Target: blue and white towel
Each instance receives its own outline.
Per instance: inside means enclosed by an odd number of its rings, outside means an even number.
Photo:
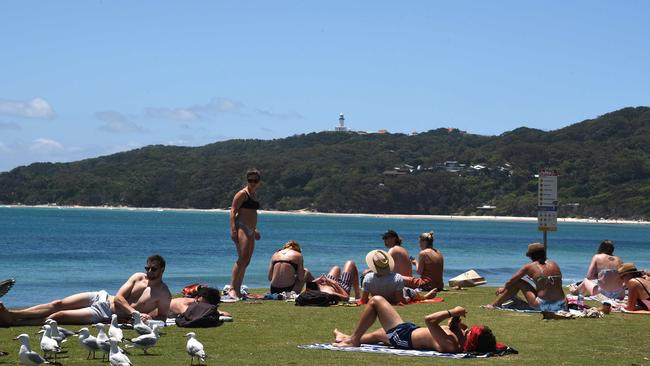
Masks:
[[[442,353],[434,351],[405,350],[401,349],[397,349],[392,347],[379,345],[362,344],[360,347],[337,347],[330,343],[324,343],[320,344],[302,345],[297,348],[308,349],[315,349],[339,351],[350,352],[357,352],[374,353],[389,354],[403,356],[439,357],[446,358],[456,358],[454,359],[465,358],[488,357],[493,354],[483,354],[477,355],[465,353]]]

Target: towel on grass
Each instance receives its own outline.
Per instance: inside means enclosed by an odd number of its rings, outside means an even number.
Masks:
[[[505,345],[496,352],[494,353],[477,354],[463,353],[444,353],[433,351],[407,350],[393,348],[388,346],[378,345],[363,344],[359,347],[337,347],[330,343],[322,343],[320,344],[302,345],[297,347],[304,349],[316,349],[337,351],[354,352],[375,353],[388,354],[402,356],[438,357],[439,358],[453,358],[457,359],[464,358],[483,358],[493,356],[501,356],[509,354],[516,354],[519,352],[514,349]]]

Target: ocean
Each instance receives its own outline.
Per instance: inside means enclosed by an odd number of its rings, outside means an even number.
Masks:
[[[17,281],[15,286],[2,300],[8,307],[20,307],[53,300],[73,293],[103,289],[114,293],[132,273],[143,270],[147,256],[156,253],[163,255],[168,262],[164,277],[172,292],[178,292],[186,284],[203,282],[220,288],[229,281],[232,265],[236,258],[235,248],[229,237],[228,213],[208,211],[0,207],[0,279],[14,277]],[[499,286],[528,260],[524,255],[528,243],[543,240],[534,222],[506,222],[451,220],[413,218],[390,218],[260,213],[258,226],[263,238],[256,243],[255,252],[243,282],[250,287],[268,287],[267,274],[270,256],[289,239],[297,240],[302,246],[306,265],[315,275],[325,272],[334,264],[342,265],[347,259],[355,260],[361,269],[365,268],[364,255],[370,250],[384,247],[380,235],[388,228],[396,230],[404,240],[403,246],[414,256],[418,256],[417,237],[422,232],[434,230],[436,237],[434,246],[441,250],[445,259],[445,280],[473,268],[487,279],[489,286]],[[650,268],[650,226],[573,223],[561,223],[557,232],[549,233],[548,255],[561,266],[565,283],[581,279],[585,274],[591,258],[602,240],[609,239],[615,241],[616,253],[625,261],[634,261],[639,268]]]

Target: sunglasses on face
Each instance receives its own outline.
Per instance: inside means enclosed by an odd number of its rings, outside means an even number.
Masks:
[[[145,271],[150,272],[148,271],[155,272],[159,270],[159,268],[158,267],[150,266],[146,266],[144,267]]]
[[[260,179],[248,179],[247,181],[250,183],[259,183]]]

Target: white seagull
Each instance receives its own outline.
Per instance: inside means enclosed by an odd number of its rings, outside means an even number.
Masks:
[[[109,359],[111,366],[134,366],[129,359],[125,354],[121,353],[119,348],[116,343],[118,342],[115,338],[111,337],[109,340],[110,344],[110,348]]]
[[[112,314],[111,320],[111,324],[109,330],[108,335],[110,338],[114,338],[116,339],[118,343],[123,341],[123,332],[121,328],[119,328],[118,319],[117,315],[116,314]]]
[[[97,324],[92,325],[98,329],[98,333],[96,337],[96,342],[98,349],[103,351],[104,353],[102,357],[102,360],[104,360],[104,357],[107,356],[110,351],[110,343],[109,339],[106,334],[104,329],[105,325],[101,323],[97,323]]]
[[[160,336],[159,331],[159,327],[157,324],[153,326],[153,332],[149,334],[145,334],[135,338],[129,340],[133,346],[144,349],[144,354],[147,354],[147,349],[155,346]]]
[[[39,333],[43,332],[40,343],[40,347],[44,354],[44,357],[47,358],[46,354],[50,354],[54,353],[54,359],[55,363],[57,354],[61,351],[60,347],[57,341],[51,338],[51,332],[52,330],[50,326],[46,324],[42,327],[46,330],[41,330]]]
[[[196,335],[194,332],[190,332],[185,335],[188,339],[187,341],[186,348],[187,353],[191,356],[191,365],[193,365],[193,361],[196,356],[199,360],[199,365],[201,362],[205,363],[207,356],[204,350],[204,346],[196,339]]]
[[[140,312],[136,311],[135,310],[132,314],[133,324],[133,329],[141,335],[149,334],[152,333],[152,328],[151,328],[142,322],[140,316]]]
[[[21,334],[15,339],[21,341],[21,346],[19,352],[19,359],[23,365],[31,366],[35,366],[43,364],[49,364],[49,362],[47,361],[36,352],[31,350],[29,342],[29,336],[26,334]]]
[[[89,359],[91,354],[95,359],[95,353],[99,348],[96,337],[92,336],[88,328],[81,328],[78,332],[79,342],[84,349],[88,350],[88,355],[86,359]]]
[[[57,343],[60,346],[62,342],[65,342],[65,340],[68,335],[60,331],[61,330],[58,326],[58,324],[55,320],[51,319],[47,319],[46,321],[45,319],[45,324],[50,326],[51,328],[51,334],[50,338],[54,339]]]

